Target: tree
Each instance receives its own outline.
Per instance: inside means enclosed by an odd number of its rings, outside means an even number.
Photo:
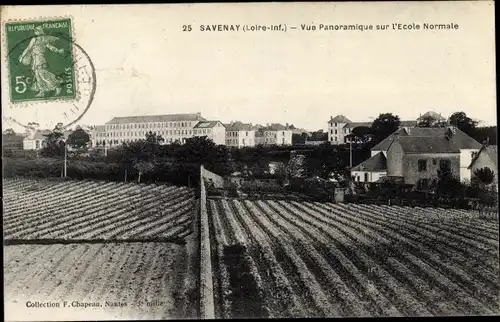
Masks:
[[[154,170],[155,166],[153,162],[141,161],[137,161],[135,162],[134,163],[134,168],[137,170],[138,174],[137,183],[140,183],[141,181],[141,176]]]
[[[354,128],[353,128],[352,132],[348,135],[345,137],[354,142],[358,142],[365,143],[371,140],[373,136],[371,130],[371,128],[366,126],[359,126]]]
[[[160,144],[164,142],[165,141],[163,137],[160,135],[155,133],[155,132],[150,131],[146,133],[146,142],[147,142],[151,144]]]
[[[4,134],[7,135],[12,135],[10,136],[16,135],[15,131],[11,128],[7,128],[9,129],[4,130]]]
[[[422,117],[417,124],[417,127],[432,127],[436,122],[436,121],[432,116],[428,115],[423,117]]]
[[[306,159],[304,155],[293,155],[290,159],[286,167],[286,173],[289,178],[300,178],[304,177],[306,170],[305,166],[306,164]]]
[[[465,112],[455,112],[450,116],[449,121],[450,125],[456,126],[458,128],[467,134],[471,135],[477,125],[477,122],[468,117]]]
[[[78,126],[68,137],[67,142],[71,147],[79,149],[86,147],[87,145],[90,141],[90,137],[88,133],[80,127]]]
[[[312,141],[327,141],[328,139],[328,133],[323,131],[324,130],[320,129],[316,131],[311,133],[311,137],[307,140]]]
[[[494,179],[494,173],[490,168],[486,167],[478,169],[475,171],[474,172],[474,177],[482,183],[486,185],[493,183]]]
[[[441,164],[437,172],[438,176],[437,181],[433,184],[435,192],[439,196],[461,196],[464,191],[464,188],[459,178],[454,175],[450,167],[446,164]]]
[[[64,154],[65,145],[64,141],[63,124],[59,122],[54,128],[54,129],[47,134],[44,135],[45,139],[44,140],[44,146],[40,151],[42,156],[48,157],[52,157],[63,156]]]
[[[307,134],[305,133],[297,134],[299,133],[293,133],[292,136],[292,143],[293,145],[300,144],[304,144],[306,140]]]
[[[371,126],[371,133],[373,134],[374,138],[377,142],[380,142],[398,129],[400,125],[400,121],[399,116],[395,115],[391,113],[382,113],[374,120]]]

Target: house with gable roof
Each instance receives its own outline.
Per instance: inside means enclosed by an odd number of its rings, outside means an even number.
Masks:
[[[427,137],[397,136],[391,143],[387,152],[387,177],[407,184],[428,186],[431,180],[437,178],[439,169],[446,168],[455,176],[460,175],[460,150],[456,144],[446,137]]]
[[[384,155],[386,164],[386,177],[394,178],[409,184],[415,184],[420,180],[424,181],[437,176],[437,170],[441,166],[449,166],[453,173],[462,181],[471,179],[471,171],[469,167],[475,154],[481,149],[481,144],[457,128],[451,126],[444,128],[415,128],[403,127],[399,129],[371,149],[371,157],[367,160],[351,169],[351,175],[355,181],[366,182],[375,182],[384,176],[383,171]]]
[[[497,145],[483,145],[482,147],[474,157],[471,162],[468,168],[471,172],[471,177],[474,178],[474,174],[478,169],[488,168],[493,171],[494,175],[494,179],[493,184],[498,185],[498,154]]]
[[[216,145],[226,145],[226,128],[222,122],[218,121],[200,121],[193,127],[194,136],[198,137],[202,136],[206,136],[213,141]]]
[[[256,130],[250,123],[243,123],[239,121],[229,123],[225,124],[226,132],[226,145],[229,146],[241,148],[239,147],[256,146],[255,138],[255,134]]]
[[[383,153],[379,152],[379,153],[368,159],[356,166],[351,169],[351,176],[353,181],[366,183],[369,182],[376,182],[387,175],[387,158]]]
[[[292,137],[293,131],[289,127],[287,122],[286,126],[278,123],[274,123],[263,128],[263,135],[265,142],[265,144],[270,145],[292,145]]]

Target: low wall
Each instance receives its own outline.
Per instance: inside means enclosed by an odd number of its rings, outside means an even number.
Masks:
[[[206,170],[201,165],[200,174],[200,254],[200,317],[203,319],[215,319],[214,301],[213,288],[211,258],[210,236],[208,215],[207,208],[207,204],[206,189],[204,179],[204,174],[206,174]]]
[[[206,181],[204,182],[212,182],[214,186],[214,188],[223,188],[224,186],[224,179],[223,177],[205,169],[203,165],[200,167],[200,171],[202,182],[204,178]]]

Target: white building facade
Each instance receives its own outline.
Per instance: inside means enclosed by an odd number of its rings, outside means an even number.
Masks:
[[[163,144],[178,143],[185,143],[186,139],[190,138],[194,136],[194,127],[201,121],[206,121],[199,112],[195,114],[174,114],[162,115],[140,116],[116,117],[105,124],[106,140],[107,145],[111,147],[120,145],[125,142],[125,143],[137,141],[145,138],[146,134],[150,131],[165,138]]]
[[[264,128],[263,136],[265,140],[265,144],[270,145],[281,145],[279,146],[288,145],[292,145],[292,137],[293,131],[286,126],[279,124],[273,124]]]
[[[199,137],[203,136],[207,136],[207,138],[211,139],[215,144],[220,145],[226,145],[226,127],[219,121],[201,121],[193,127],[194,135],[195,136]]]
[[[252,125],[239,122],[235,122],[230,124],[226,124],[226,145],[229,146],[241,148],[242,147],[252,147],[256,145],[255,138],[255,129],[253,129]]]

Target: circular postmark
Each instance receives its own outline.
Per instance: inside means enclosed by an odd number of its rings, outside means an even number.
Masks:
[[[96,75],[93,63],[86,51],[73,40],[71,33],[63,32],[47,31],[43,29],[44,24],[38,23],[33,27],[29,36],[24,35],[21,39],[7,39],[8,47],[7,65],[9,78],[9,100],[7,104],[3,104],[2,112],[4,122],[12,126],[23,127],[29,130],[34,128],[51,129],[59,124],[66,129],[81,120],[92,104],[96,90]],[[11,40],[17,40],[14,44]]]

